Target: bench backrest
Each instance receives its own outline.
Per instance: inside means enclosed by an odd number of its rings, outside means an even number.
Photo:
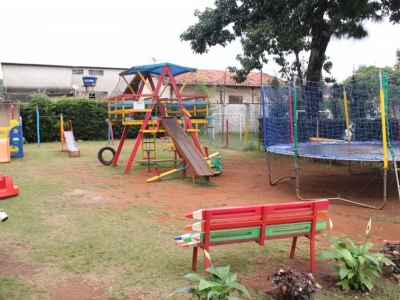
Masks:
[[[285,203],[248,206],[216,208],[205,209],[186,215],[187,218],[192,218],[202,220],[185,229],[196,230],[202,232],[200,243],[204,243],[205,246],[216,244],[235,243],[240,242],[255,241],[262,245],[266,239],[270,239],[310,235],[314,236],[316,232],[326,229],[326,224],[328,217],[329,200],[318,200],[314,201],[309,201]]]

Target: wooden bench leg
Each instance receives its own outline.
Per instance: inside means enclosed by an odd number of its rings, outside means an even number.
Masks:
[[[290,254],[290,258],[293,258],[294,256],[296,245],[297,241],[297,237],[293,237],[291,248]]]
[[[311,272],[315,272],[315,248],[314,239],[310,238],[310,268]]]
[[[310,236],[310,270],[311,272],[315,272],[315,245],[314,238],[313,240]],[[293,237],[293,239],[290,254],[290,258],[293,258],[294,256],[297,241],[297,237]]]
[[[192,270],[195,271],[196,271],[197,259],[198,247],[194,247],[193,249],[192,262]]]

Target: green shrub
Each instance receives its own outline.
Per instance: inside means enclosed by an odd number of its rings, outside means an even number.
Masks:
[[[322,253],[322,257],[328,259],[335,259],[337,265],[333,265],[334,274],[339,280],[338,285],[342,286],[343,290],[348,291],[352,289],[365,291],[366,287],[370,292],[373,287],[372,280],[369,275],[372,274],[378,277],[382,271],[381,266],[384,264],[392,265],[393,263],[381,253],[368,253],[373,245],[371,242],[367,242],[368,237],[371,226],[371,219],[367,225],[366,234],[366,239],[364,244],[360,246],[356,246],[352,240],[348,240],[351,245],[349,246],[345,243],[337,239],[332,240],[334,251],[325,251]]]
[[[183,293],[192,294],[190,299],[207,300],[237,300],[242,299],[243,296],[249,299],[252,299],[246,287],[235,281],[237,278],[237,273],[230,273],[230,266],[220,267],[213,268],[212,264],[206,271],[212,276],[204,276],[204,277],[194,273],[189,273],[183,277],[194,282],[199,282],[199,285],[197,289],[192,287],[184,287],[179,289],[169,296],[170,297],[178,293]],[[207,257],[211,262],[209,254],[205,251]],[[256,289],[253,290],[257,293]]]
[[[21,103],[20,108],[20,114],[22,118],[23,133],[26,140],[31,143],[38,141],[37,132],[37,123],[36,106],[38,107],[40,116],[39,123],[40,142],[49,142],[60,141],[60,125],[64,126],[64,130],[68,130],[67,123],[70,119],[76,140],[83,140],[87,141],[96,140],[107,140],[108,136],[108,126],[106,120],[108,117],[106,102],[99,102],[95,100],[65,97],[57,101],[52,100],[42,93],[37,93],[30,96],[31,100],[27,103]],[[137,137],[139,126],[130,126],[127,138],[133,139]],[[124,126],[113,126],[113,135],[117,140],[121,137]],[[60,124],[60,116],[63,115],[63,124]]]

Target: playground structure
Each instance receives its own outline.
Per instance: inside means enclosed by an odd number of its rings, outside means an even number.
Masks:
[[[213,117],[209,116],[209,103],[207,94],[182,94],[185,84],[179,89],[173,76],[188,73],[188,80],[196,69],[166,63],[133,67],[119,74],[127,85],[122,94],[110,97],[108,101],[108,121],[111,126],[123,125],[124,129],[116,152],[110,147],[102,148],[99,153],[99,160],[103,163],[107,164],[100,154],[106,150],[113,152],[113,158],[110,164],[116,166],[129,130],[130,126],[140,126],[138,134],[123,173],[129,173],[140,146],[142,147],[142,158],[136,162],[150,165],[158,162],[156,151],[156,141],[157,135],[163,135],[164,140],[172,140],[173,146],[168,144],[168,149],[173,149],[175,153],[175,158],[169,161],[175,162],[175,169],[161,175],[156,168],[157,176],[152,181],[160,179],[168,175],[181,171],[184,178],[189,166],[195,181],[198,176],[207,179],[215,174],[222,173],[222,167],[219,172],[214,172],[207,156],[204,155],[198,139],[199,126],[203,124],[211,128],[210,135],[212,135],[212,121]],[[168,86],[172,88],[169,96],[163,96]],[[177,168],[176,163],[179,159],[182,163],[182,167]]]
[[[37,122],[36,126],[37,132],[37,144],[39,148],[41,143],[40,134],[40,118],[59,118],[59,124],[60,128],[59,130],[61,146],[61,151],[68,151],[70,158],[74,152],[79,158],[80,154],[80,150],[76,143],[73,132],[72,127],[72,121],[70,120],[67,121],[67,130],[65,130],[65,126],[63,117],[63,113],[58,116],[41,116],[39,111],[39,107],[37,106],[35,107],[36,113],[36,118]],[[66,149],[63,147],[66,146]]]
[[[400,199],[399,177],[400,149],[400,111],[398,78],[388,78],[386,74],[381,74],[372,77],[354,80],[342,86],[328,86],[323,83],[307,82],[305,86],[302,80],[293,80],[289,86],[263,86],[263,139],[267,157],[269,181],[272,186],[284,180],[289,180],[295,185],[296,193],[300,200],[310,200],[318,198],[327,198],[331,200],[338,200],[375,209],[383,209],[388,199]]]
[[[0,163],[9,163],[12,158],[20,158],[24,156],[23,147],[23,138],[21,122],[14,119],[14,106],[10,104],[11,116],[8,127],[0,127]]]

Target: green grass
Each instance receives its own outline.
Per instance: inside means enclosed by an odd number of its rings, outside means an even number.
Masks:
[[[11,163],[0,165],[0,172],[11,176],[20,189],[19,196],[1,201],[1,206],[9,216],[9,220],[1,225],[0,251],[5,252],[9,251],[8,256],[37,267],[35,274],[27,277],[0,277],[0,299],[48,299],[43,283],[54,284],[58,278],[72,277],[93,278],[109,285],[108,296],[114,299],[124,299],[134,291],[145,291],[157,299],[163,299],[176,289],[187,284],[183,276],[188,273],[188,266],[191,259],[191,251],[184,251],[180,248],[172,246],[171,239],[176,233],[177,226],[182,229],[185,224],[184,220],[173,220],[161,224],[155,221],[153,217],[165,213],[156,208],[141,204],[135,204],[135,198],[152,198],[151,190],[144,193],[135,190],[135,182],[145,180],[134,172],[129,173],[129,187],[121,183],[126,177],[123,163],[114,168],[102,166],[97,160],[97,152],[106,142],[83,142],[78,144],[81,149],[81,156],[69,158],[67,153],[61,151],[61,143],[44,143],[39,149],[36,144],[25,145],[25,158],[13,159]],[[232,264],[232,271],[246,277],[254,276],[254,269],[260,259],[274,267],[278,267],[286,262],[289,246],[288,241],[279,241],[262,247],[249,243],[219,247],[218,251],[212,252],[212,258],[221,266]],[[110,191],[118,189],[131,196],[131,205],[121,210],[116,210],[112,205],[99,201],[86,206],[78,202],[84,195],[70,191],[91,190],[95,189]],[[246,158],[265,159],[263,151],[243,151],[244,143],[232,134],[230,146],[226,147],[215,143],[208,145],[211,153],[219,151],[223,159],[240,160]],[[350,299],[340,292],[327,292],[325,297],[325,290],[318,299]],[[188,178],[187,183],[194,188],[212,188],[213,183],[205,182],[195,185]],[[166,192],[182,179],[173,179],[163,182]],[[386,295],[390,295],[395,288],[382,280]],[[158,145],[159,159],[172,155],[161,151],[166,146]],[[132,147],[125,146],[122,155],[128,157]],[[131,170],[144,169],[147,167],[134,164]],[[103,178],[106,184],[97,184],[95,178]],[[208,137],[201,137],[201,143],[205,146]],[[258,145],[258,141],[251,139],[253,144]],[[263,295],[258,299],[266,299]]]
[[[45,290],[31,286],[25,282],[21,278],[15,277],[10,278],[0,278],[0,295],[1,299],[15,300],[26,299],[46,299],[45,294]]]

